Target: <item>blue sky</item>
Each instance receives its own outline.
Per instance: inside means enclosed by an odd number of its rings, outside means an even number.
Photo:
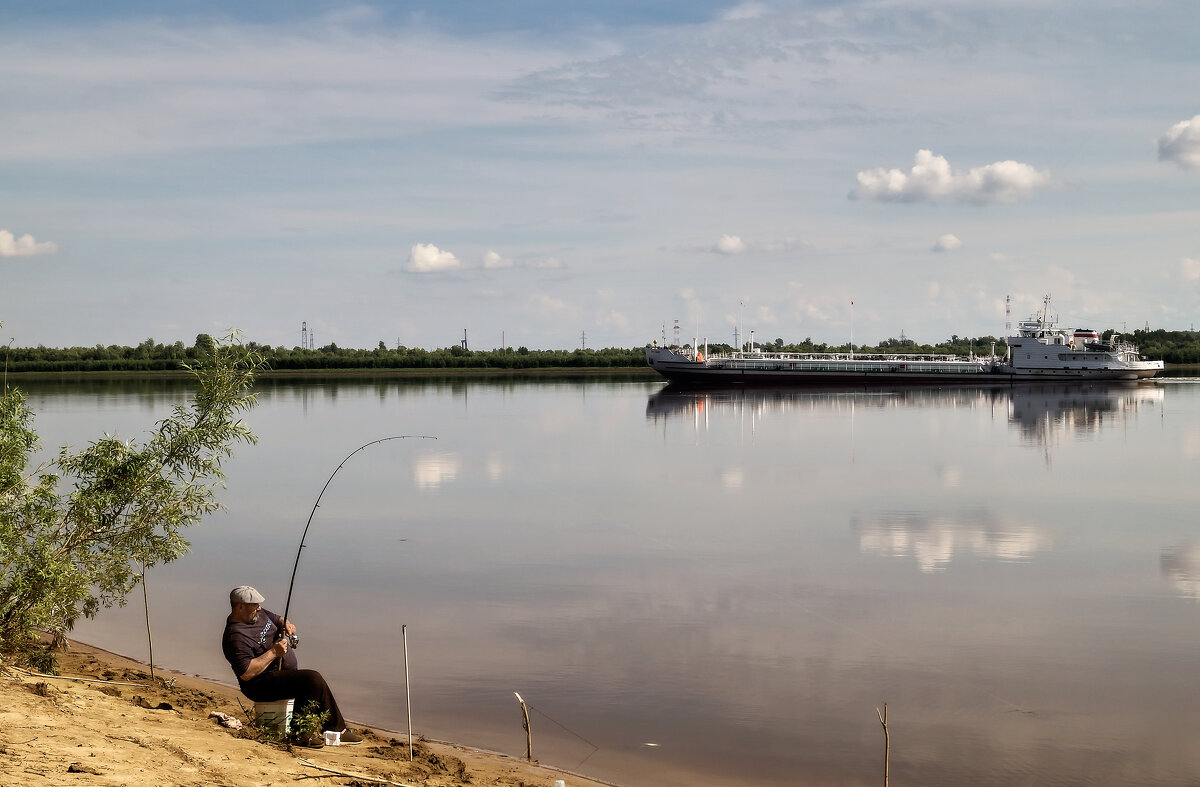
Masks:
[[[902,333],[920,341],[1004,332],[1004,298],[1011,294],[1015,322],[1050,294],[1065,323],[1098,327],[1194,327],[1200,298],[1200,17],[1189,2],[877,2],[425,2],[352,5],[334,2],[45,2],[0,2],[0,338],[18,346],[190,341],[236,328],[264,344],[296,346],[305,320],[319,344],[442,347],[468,334],[472,348],[641,346],[679,319],[683,336],[730,342],[735,324],[763,339],[872,342]]]

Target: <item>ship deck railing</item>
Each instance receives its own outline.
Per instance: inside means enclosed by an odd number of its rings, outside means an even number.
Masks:
[[[774,353],[736,352],[707,356],[703,362],[707,367],[755,371],[808,371],[813,372],[979,374],[994,365],[991,358],[972,358],[954,355],[813,353]]]
[[[737,351],[730,353],[714,354],[706,357],[711,360],[771,360],[854,361],[883,361],[897,363],[934,362],[976,362],[984,360],[983,356],[972,357],[949,354],[938,354],[840,353],[787,353],[756,351]]]

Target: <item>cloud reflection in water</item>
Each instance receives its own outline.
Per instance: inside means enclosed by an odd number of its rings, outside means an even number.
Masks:
[[[440,453],[417,458],[413,466],[413,473],[414,485],[419,489],[435,489],[454,481],[460,471],[460,460],[456,454],[448,453]]]
[[[1051,545],[1051,537],[1029,525],[999,522],[991,513],[973,513],[955,517],[944,515],[932,516],[920,513],[888,512],[871,519],[853,518],[852,527],[859,536],[860,551],[892,557],[915,558],[922,572],[928,573],[945,569],[955,557],[965,554],[1002,561],[1025,561]]]
[[[1164,548],[1160,558],[1160,567],[1162,575],[1181,596],[1200,600],[1200,542],[1189,542],[1173,547]]]

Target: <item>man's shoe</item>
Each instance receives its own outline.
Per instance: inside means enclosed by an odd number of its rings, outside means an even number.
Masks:
[[[363,742],[363,737],[347,728],[341,732],[340,741],[343,745],[348,745],[359,744]]]
[[[299,743],[300,746],[317,749],[325,747],[324,737],[320,734],[314,734],[307,737],[306,739]]]

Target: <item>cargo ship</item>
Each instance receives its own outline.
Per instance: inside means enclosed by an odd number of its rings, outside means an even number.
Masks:
[[[711,355],[695,347],[661,347],[657,342],[645,349],[648,365],[673,383],[687,385],[773,384],[812,385],[961,385],[1000,384],[1027,381],[1134,381],[1153,377],[1164,369],[1162,361],[1142,358],[1137,347],[1114,333],[1106,342],[1093,329],[1063,329],[1049,315],[1049,296],[1045,298],[1043,312],[1019,323],[1016,330],[1006,338],[1006,352],[1002,355],[973,356],[906,354],[822,353],[763,352],[751,343],[748,350]]]

